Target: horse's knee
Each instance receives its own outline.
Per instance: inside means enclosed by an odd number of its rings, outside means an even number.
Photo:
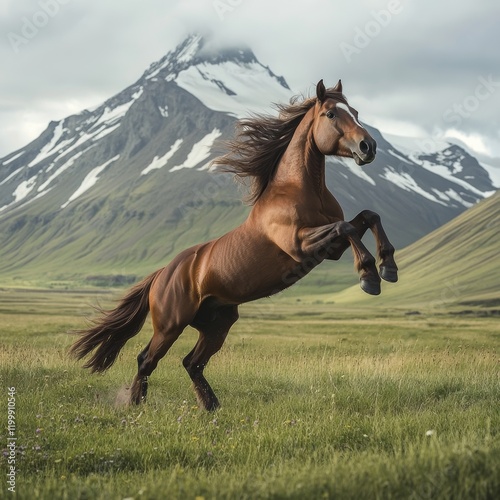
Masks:
[[[381,223],[381,218],[379,214],[370,210],[364,210],[360,213],[370,227],[371,226]]]
[[[358,236],[358,233],[355,227],[350,223],[346,221],[341,221],[337,223],[335,228],[338,236],[340,236],[348,238],[352,236]]]

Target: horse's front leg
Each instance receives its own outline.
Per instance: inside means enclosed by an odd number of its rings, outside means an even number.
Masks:
[[[398,268],[394,259],[394,255],[395,251],[394,247],[389,240],[382,225],[380,216],[376,213],[368,210],[364,210],[357,215],[350,223],[357,229],[361,238],[368,228],[372,231],[376,242],[377,250],[377,254],[380,261],[380,277],[389,282],[398,282]]]
[[[380,278],[375,265],[376,261],[361,241],[358,231],[352,224],[344,221],[339,221],[334,223],[314,228],[304,228],[299,231],[298,235],[298,239],[300,243],[300,260],[306,262],[314,261],[315,265],[337,253],[342,252],[350,245],[352,249],[356,268],[359,272],[361,288],[368,294],[377,295],[380,293]]]
[[[354,219],[349,222],[357,231],[360,238],[362,238],[367,230],[371,230],[375,238],[377,249],[377,254],[380,261],[380,277],[389,282],[398,282],[398,268],[394,259],[394,254],[395,250],[393,246],[390,242],[381,223],[380,216],[376,213],[368,210],[364,210],[357,215]],[[336,247],[332,247],[326,258],[332,260],[338,260],[349,246],[349,242],[344,240],[343,244]]]

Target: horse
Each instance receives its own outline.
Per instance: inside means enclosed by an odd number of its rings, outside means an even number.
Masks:
[[[395,283],[398,277],[393,248],[383,228],[379,215],[365,209],[350,221],[345,221],[341,206],[325,185],[325,155],[352,158],[360,167],[373,161],[376,154],[376,142],[358,120],[358,112],[349,105],[343,93],[341,81],[328,90],[321,79],[316,86],[316,97],[292,99],[289,104],[278,104],[279,116],[255,115],[239,121],[234,138],[227,141],[227,153],[213,160],[213,166],[251,180],[249,199],[252,207],[246,220],[238,227],[218,238],[184,250],[166,266],[152,273],[130,290],[114,309],[102,312],[88,329],[77,331],[79,337],[70,348],[70,354],[80,360],[93,353],[84,366],[94,372],[103,372],[112,366],[125,343],[140,331],[150,311],[154,335],[137,357],[138,369],[129,389],[128,404],[139,404],[146,399],[149,378],[159,362],[188,325],[199,331],[196,345],[182,361],[190,377],[200,407],[212,411],[219,407],[219,401],[203,373],[210,358],[221,349],[231,327],[238,319],[238,305],[275,294],[291,286],[325,260],[338,260],[347,248],[351,247],[362,290],[368,294],[379,295],[381,279]],[[374,234],[380,266],[377,271],[376,260],[360,240],[368,229]]]

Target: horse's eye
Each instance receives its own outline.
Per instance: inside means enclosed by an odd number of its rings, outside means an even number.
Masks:
[[[335,117],[335,115],[333,111],[330,110],[326,112],[326,116],[330,119],[336,118]]]

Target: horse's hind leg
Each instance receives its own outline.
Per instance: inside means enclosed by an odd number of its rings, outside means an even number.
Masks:
[[[132,383],[130,390],[130,402],[134,404],[138,404],[144,401],[147,395],[148,383],[148,378],[154,370],[160,360],[167,352],[183,331],[185,327],[155,328],[153,337],[146,348],[138,355],[138,371]]]
[[[203,375],[204,368],[213,354],[220,350],[232,325],[237,321],[238,317],[237,305],[217,308],[213,312],[213,317],[210,321],[196,320],[191,324],[199,331],[199,338],[194,348],[183,360],[183,364],[192,380],[194,389],[199,403],[203,408],[209,411],[213,411],[219,407],[219,402],[213,390]]]
[[[132,385],[138,397],[134,397],[134,402],[138,399],[137,403],[146,398],[148,386],[148,381],[147,376],[140,377],[139,373],[143,364],[146,359],[152,340],[148,344],[142,352],[137,357],[138,368],[137,383],[135,379]]]

